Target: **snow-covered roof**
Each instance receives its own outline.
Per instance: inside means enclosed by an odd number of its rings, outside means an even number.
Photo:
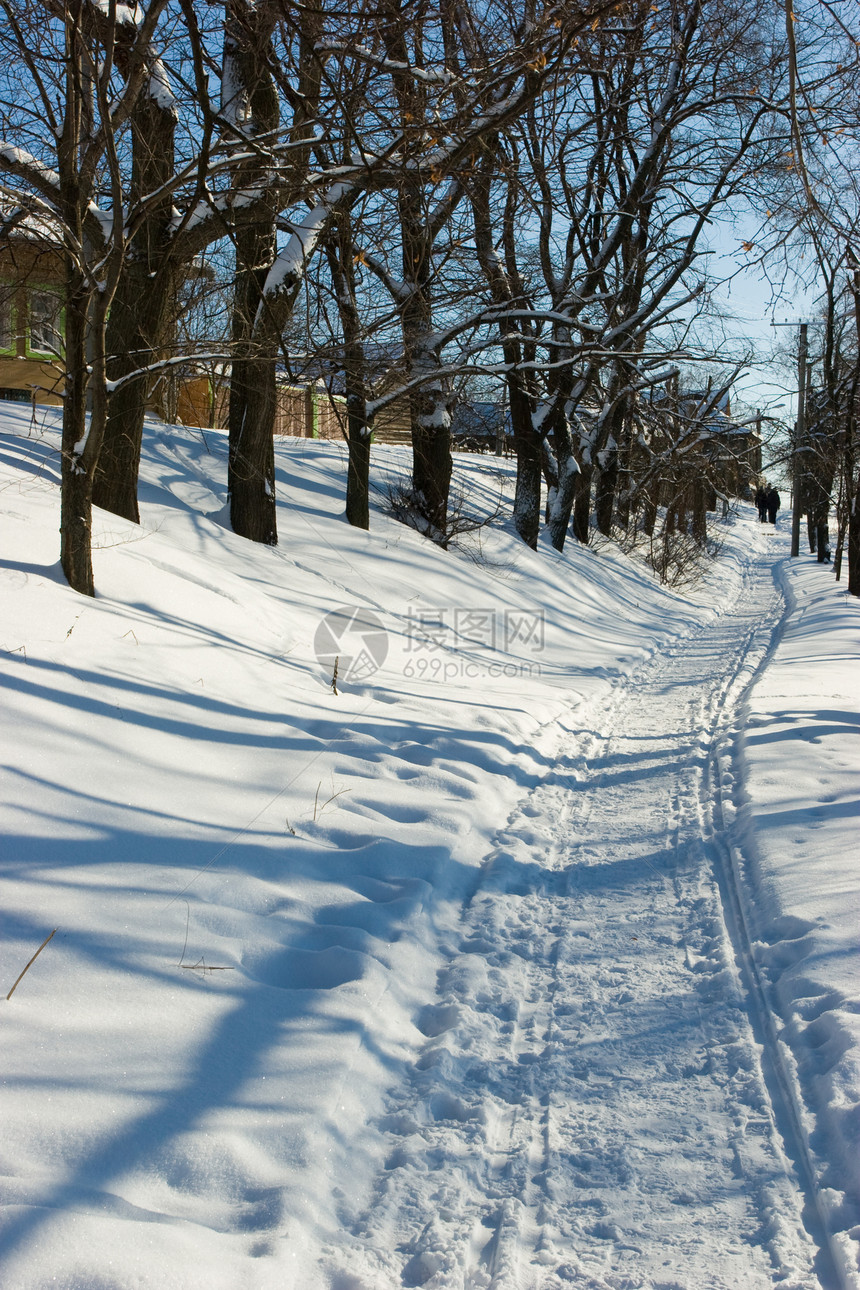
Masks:
[[[27,242],[43,244],[58,248],[61,243],[61,229],[59,219],[52,212],[27,210],[23,207],[7,204],[0,207],[0,246],[14,242]]]

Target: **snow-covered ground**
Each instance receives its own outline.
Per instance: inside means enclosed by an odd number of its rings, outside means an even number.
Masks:
[[[858,606],[812,561],[789,562],[785,537],[742,514],[725,529],[723,556],[695,592],[673,594],[612,548],[527,551],[498,525],[458,553],[441,551],[376,510],[368,535],[343,522],[344,451],[337,445],[293,440],[278,446],[281,546],[262,550],[235,537],[224,524],[225,443],[222,435],[148,425],[140,527],[97,515],[94,602],[73,595],[58,572],[57,424],[11,406],[0,414],[0,661],[3,749],[0,984],[4,995],[47,933],[58,930],[0,1013],[2,1076],[0,1283],[6,1290],[389,1290],[402,1286],[508,1290],[860,1286],[860,990],[858,986]],[[461,456],[456,470],[471,508],[510,504],[511,465]],[[401,450],[376,450],[379,491],[407,467]]]

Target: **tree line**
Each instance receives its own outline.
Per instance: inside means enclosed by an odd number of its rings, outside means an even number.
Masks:
[[[856,463],[857,333],[848,324],[860,315],[855,178],[857,41],[837,9],[819,0],[796,12],[790,0],[751,6],[738,0],[439,0],[299,4],[292,0],[148,0],[0,0],[6,18],[0,114],[0,240],[10,241],[38,220],[54,229],[64,294],[61,562],[71,587],[92,595],[91,506],[138,521],[137,484],[147,393],[154,375],[194,358],[229,363],[228,488],[233,530],[254,542],[277,543],[274,434],[278,371],[297,335],[336,364],[346,401],[347,519],[364,528],[369,524],[369,460],[374,418],[395,397],[408,399],[413,468],[404,512],[424,533],[444,543],[450,524],[452,397],[457,381],[479,381],[505,398],[516,457],[514,526],[532,548],[545,525],[553,545],[634,528],[689,534],[702,544],[716,486],[708,428],[743,359],[700,341],[719,276],[709,266],[713,229],[736,218],[759,219],[761,232],[743,245],[770,273],[800,245],[812,247],[832,313],[817,427],[803,451],[835,469],[816,468],[816,517],[837,484],[847,540],[850,590],[860,595],[860,517]],[[187,283],[207,255],[228,264],[225,326],[179,344],[176,321]],[[722,360],[694,399],[680,397],[679,372],[693,360]],[[397,381],[381,390],[373,372],[379,353],[396,354]]]

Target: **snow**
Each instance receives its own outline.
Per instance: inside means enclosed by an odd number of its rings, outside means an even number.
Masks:
[[[59,193],[60,185],[60,178],[58,173],[43,163],[32,154],[25,150],[0,140],[0,158],[11,167],[20,167],[36,176],[41,186]]]
[[[317,41],[316,52],[324,57],[331,53],[343,52],[374,65],[380,69],[395,72],[406,72],[412,80],[432,85],[448,86],[461,79],[448,70],[436,71],[432,69],[424,69],[377,54],[371,49],[356,42],[346,42],[335,40]]]
[[[330,186],[323,200],[306,215],[300,223],[293,223],[291,233],[284,248],[280,251],[266,278],[263,295],[267,297],[273,296],[286,285],[300,280],[316,247],[334,208],[354,186],[348,183],[335,183]]]
[[[249,110],[246,95],[237,65],[235,49],[231,41],[225,39],[225,54],[223,62],[220,91],[220,113],[226,122],[236,128],[246,125]]]
[[[146,88],[149,96],[162,112],[176,114],[176,100],[169,83],[167,70],[161,58],[156,58],[153,62]]]
[[[96,6],[105,17],[110,17],[112,8],[114,13],[116,24],[139,27],[143,20],[143,11],[138,4],[116,4],[111,0],[96,0]]]
[[[744,811],[751,837],[745,840],[749,868],[747,879],[757,892],[751,918],[758,951],[771,984],[806,1104],[816,1109],[810,1125],[814,1165],[827,1192],[824,1200],[835,1209],[834,1222],[854,1226],[853,1241],[840,1234],[837,1243],[847,1267],[856,1268],[860,1187],[860,987],[857,952],[860,921],[857,868],[860,793],[858,787],[858,602],[837,590],[812,558],[797,564],[783,561],[776,573],[790,609],[770,663],[752,691],[745,720],[745,760],[751,772]]]
[[[374,507],[369,534],[342,520],[347,452],[339,443],[278,441],[279,548],[257,547],[232,535],[225,521],[226,440],[220,433],[146,424],[139,527],[99,511],[94,519],[96,599],[76,597],[57,570],[59,414],[9,406],[0,412],[0,550],[3,755],[0,981],[5,993],[51,929],[59,929],[3,1007],[0,1267],[10,1288],[381,1290],[404,1286],[482,1290],[860,1286],[858,1267],[857,700],[858,607],[809,556],[790,562],[785,531],[759,525],[748,507],[723,530],[723,554],[698,589],[672,593],[613,548],[526,551],[504,526],[485,529],[469,551],[443,552]],[[511,464],[458,455],[454,475],[475,511],[511,508]],[[405,450],[373,449],[376,497],[408,468]]]
[[[140,373],[145,372],[151,373],[164,371],[174,367],[183,367],[187,368],[194,363],[218,363],[222,365],[231,357],[224,351],[202,351],[190,357],[187,352],[180,356],[169,359],[159,360],[149,365],[137,367],[134,371],[116,379],[105,381],[105,389],[110,394],[139,377]]]
[[[59,236],[62,231],[61,221],[53,206],[58,205],[60,199],[61,181],[58,173],[27,151],[0,140],[0,159],[9,168],[20,168],[24,178],[29,180],[41,197],[53,205],[38,210],[34,208],[29,212],[28,221],[32,220],[31,229],[38,235]],[[94,202],[88,202],[87,212],[98,225],[105,240],[109,238],[113,229],[113,217],[111,213],[104,211]]]

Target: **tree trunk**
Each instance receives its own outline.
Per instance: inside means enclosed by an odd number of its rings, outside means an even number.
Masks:
[[[451,451],[450,414],[447,395],[440,372],[441,360],[433,344],[433,306],[431,284],[433,236],[424,219],[422,187],[410,179],[398,191],[398,205],[402,242],[403,277],[410,291],[400,311],[408,378],[422,381],[410,394],[413,463],[412,484],[417,512],[433,539],[444,544],[447,540],[449,491],[453,464]]]
[[[117,380],[164,357],[170,322],[175,312],[178,275],[170,261],[169,241],[172,201],[169,196],[150,206],[132,240],[107,322],[108,379]],[[122,385],[110,398],[102,448],[96,471],[93,496],[95,504],[133,522],[139,522],[138,476],[149,379],[145,374]],[[132,164],[130,208],[164,186],[174,173],[176,114],[172,101],[152,92],[147,85],[136,101],[131,118]]]
[[[529,389],[528,380],[518,369],[522,356],[522,345],[511,337],[505,320],[501,319],[498,325],[500,344],[507,369],[506,382],[516,458],[516,477],[513,519],[516,532],[531,549],[537,549],[541,518],[542,472],[544,443],[534,426],[535,393]],[[472,197],[477,256],[487,281],[494,305],[514,305],[515,290],[495,248],[491,210],[491,179],[494,169],[493,160],[498,141],[493,135],[487,142],[484,164],[473,186]],[[506,245],[513,243],[514,206],[508,201],[504,214],[506,225]]]
[[[534,428],[531,409],[526,399],[521,399],[522,407],[514,413],[514,400],[511,392],[510,404],[517,465],[513,516],[515,529],[521,539],[533,550],[537,548],[540,529],[541,510],[543,443]]]
[[[80,13],[67,7],[65,32],[66,46],[64,119],[57,149],[57,165],[60,181],[60,217],[64,234],[65,378],[61,443],[61,474],[60,557],[62,570],[72,590],[94,597],[91,541],[93,476],[100,445],[104,399],[99,400],[98,415],[87,421],[87,390],[89,375],[87,344],[91,292],[85,260],[84,214],[93,190],[81,178],[81,151],[89,105],[86,78],[81,74],[91,50],[85,52],[79,24]],[[104,392],[103,329],[92,376],[94,388],[98,378]],[[109,267],[102,261],[103,272]]]
[[[848,593],[860,597],[860,476],[855,480],[855,455],[856,411],[860,386],[860,364],[855,358],[853,376],[850,383],[844,431],[842,468],[848,515],[847,525]],[[857,348],[860,349],[860,266],[852,249],[849,259],[852,271],[849,283],[853,301]]]
[[[346,376],[348,463],[346,495],[346,518],[351,525],[369,531],[369,487],[371,432],[367,419],[367,402],[363,347],[355,336],[352,344],[347,346],[345,358]]]
[[[231,525],[235,533],[256,542],[272,546],[277,545],[277,531],[273,429],[276,411],[276,389],[274,360],[264,355],[233,362],[231,384],[228,468]]]
[[[275,254],[274,218],[270,215],[259,224],[236,233],[236,256],[237,266],[233,312],[233,343],[228,420],[228,488],[231,526],[237,535],[268,545],[277,545],[274,451],[274,427],[277,401],[275,368],[278,352],[278,334],[275,326],[266,326],[263,286]]]
[[[626,533],[630,528],[631,510],[630,479],[629,472],[624,472],[626,483],[619,492],[616,503],[616,521],[619,527]]]
[[[366,428],[362,422],[356,434],[353,430],[352,420],[350,416],[348,447],[348,467],[346,505],[346,518],[351,525],[365,530],[369,530],[369,489],[370,437],[364,432]]]
[[[412,482],[420,515],[427,525],[434,539],[443,543],[447,541],[449,489],[453,465],[451,449],[450,414],[441,380],[427,381],[411,398],[412,421],[413,471]],[[414,346],[412,350],[413,359],[412,372],[432,370],[431,365],[439,366],[437,355],[431,351],[426,351],[421,362],[415,362],[417,355]]]
[[[95,596],[91,549],[93,471],[88,469],[84,448],[87,443],[87,363],[86,344],[87,322],[87,297],[81,275],[77,269],[69,265],[66,272],[65,345],[66,376],[63,409],[61,464],[61,567],[70,587],[81,594]]]
[[[593,466],[589,464],[581,466],[579,474],[576,479],[576,486],[573,507],[573,534],[577,541],[584,545],[588,544],[590,536],[591,488],[593,473]]]
[[[701,472],[697,471],[696,477],[692,485],[692,517],[691,530],[693,538],[699,546],[705,547],[707,539],[707,509],[706,484]]]
[[[371,429],[367,422],[367,384],[360,318],[356,298],[353,233],[349,213],[344,211],[337,216],[333,234],[326,242],[326,252],[344,340],[344,370],[347,406],[347,428],[348,462],[346,497],[346,518],[351,525],[369,530],[369,482]]]
[[[548,522],[551,543],[556,550],[563,551],[576,492],[581,477],[580,468],[574,456],[572,434],[560,400],[556,400],[544,423],[548,430],[551,425],[557,475]]]
[[[165,266],[151,275],[146,261],[135,259],[126,265],[107,323],[108,377],[117,380],[162,357],[168,322],[175,300],[174,274]],[[105,435],[94,484],[94,503],[133,522],[139,522],[138,479],[149,379],[144,373],[120,386],[110,397]]]
[[[643,500],[643,517],[642,524],[644,533],[649,537],[653,536],[654,529],[656,525],[658,510],[657,502],[650,487]]]
[[[615,523],[626,533],[630,530],[632,503],[635,485],[635,474],[638,456],[633,421],[633,402],[628,398],[625,402],[625,408],[618,457],[618,478],[616,486]]]
[[[848,593],[860,597],[860,480],[858,480],[851,503],[848,526]]]
[[[595,502],[595,515],[597,528],[603,535],[611,538],[615,498],[619,472],[617,447],[614,440],[611,440],[601,455],[603,463],[599,472]]]
[[[263,204],[259,220],[235,233],[236,265],[232,328],[233,339],[228,428],[228,489],[232,530],[240,536],[269,545],[277,545],[274,455],[274,429],[276,409],[276,366],[280,345],[280,327],[264,295],[265,282],[276,255],[275,207],[272,199]],[[234,95],[223,107],[238,130],[249,137],[249,152],[258,138],[270,139],[278,127],[280,116],[278,95],[270,67],[273,56],[271,39],[273,16],[267,7],[253,5],[249,0],[228,0],[224,59],[229,91]],[[239,178],[251,187],[265,178],[265,142],[260,156],[243,167]]]
[[[600,467],[595,499],[595,518],[598,531],[611,538],[621,466],[621,446],[625,441],[625,426],[629,413],[629,397],[621,392],[628,378],[628,374],[622,362],[614,362],[609,387],[606,396],[605,414],[601,414],[601,420],[596,457]]]

